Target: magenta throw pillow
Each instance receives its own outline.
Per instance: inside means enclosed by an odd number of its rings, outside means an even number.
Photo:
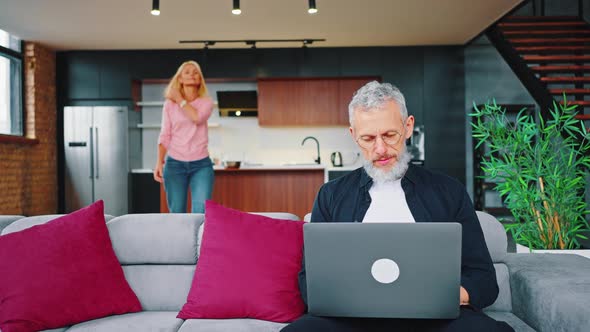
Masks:
[[[99,201],[87,207],[45,223],[21,231],[0,236],[0,328],[2,332],[33,331],[62,327],[107,316],[141,311],[141,306],[138,299],[126,281],[121,267],[114,253],[104,218],[104,201]]]
[[[277,322],[290,322],[301,316],[305,309],[298,285],[298,273],[301,269],[303,250],[303,221],[297,221],[276,219],[242,212],[224,207],[210,200],[206,204],[204,229],[200,254],[191,288],[186,302],[177,317],[182,319],[199,318],[221,319],[226,318],[251,318]]]

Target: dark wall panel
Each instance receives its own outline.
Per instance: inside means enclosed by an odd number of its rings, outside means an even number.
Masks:
[[[423,91],[424,87],[424,74],[423,53],[425,48],[415,47],[396,47],[394,48],[384,48],[382,51],[382,81],[390,83],[398,87],[404,95],[406,99],[406,105],[409,114],[414,115],[418,124],[423,124],[424,118],[423,108],[424,100],[424,95]]]
[[[359,48],[341,52],[340,71],[341,76],[381,76],[383,72],[382,48],[376,47],[371,48]]]
[[[465,125],[466,117],[464,109],[465,91],[463,63],[463,50],[459,48],[442,48],[432,48],[424,53],[424,115],[425,137],[425,162],[427,167],[454,177],[465,184]]]
[[[131,83],[128,61],[122,54],[108,54],[100,58],[100,69],[99,73],[100,99],[130,99]]]
[[[544,14],[549,16],[552,15],[558,16],[563,15],[570,15],[574,16],[578,15],[579,0],[557,0],[559,1],[553,0],[545,0],[544,3],[545,7]]]
[[[210,50],[207,52],[207,56],[201,63],[205,77],[214,78],[226,77],[247,78],[256,77],[258,57],[262,50],[254,49],[243,49],[238,52],[231,50]]]
[[[254,77],[293,77],[300,76],[298,73],[298,56],[293,49],[265,49],[259,51],[257,57],[257,70]]]
[[[63,67],[64,71],[63,76],[69,84],[66,86],[61,86],[57,88],[62,88],[66,91],[65,95],[67,99],[98,99],[100,96],[100,65],[96,58],[93,56],[85,54],[81,54],[78,56],[68,57],[66,66]]]
[[[339,49],[329,48],[309,48],[305,49],[299,49],[297,53],[298,55],[296,60],[297,62],[290,65],[298,66],[298,74],[295,76],[306,77],[335,77],[340,76],[340,54]]]

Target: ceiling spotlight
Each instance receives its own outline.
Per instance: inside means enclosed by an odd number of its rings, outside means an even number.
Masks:
[[[309,0],[309,6],[308,13],[310,14],[314,14],[318,12],[315,0]]]
[[[155,16],[159,16],[160,15],[159,4],[159,0],[152,0],[152,7],[151,14]]]
[[[305,39],[302,41],[303,43],[302,47],[305,48],[307,48],[307,45],[311,45],[313,42],[314,41],[309,39]]]
[[[238,0],[233,0],[233,3],[232,14],[236,15],[240,15],[241,13],[240,5],[240,1]]]

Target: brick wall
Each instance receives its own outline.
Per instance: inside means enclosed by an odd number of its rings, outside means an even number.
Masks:
[[[26,117],[25,134],[28,139],[34,139],[38,143],[10,142],[5,142],[0,139],[0,214],[15,214],[28,215],[49,214],[57,212],[57,186],[56,103],[55,72],[56,68],[55,53],[51,50],[39,44],[33,43],[26,43],[25,50],[25,80],[24,84],[25,94],[25,111]]]

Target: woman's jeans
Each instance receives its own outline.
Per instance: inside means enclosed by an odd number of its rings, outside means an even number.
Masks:
[[[163,173],[164,185],[166,193],[168,208],[171,213],[187,213],[187,190],[190,186],[191,196],[191,213],[204,213],[204,202],[212,197],[214,178],[213,164],[209,157],[194,161],[179,161],[167,156],[165,161]]]

